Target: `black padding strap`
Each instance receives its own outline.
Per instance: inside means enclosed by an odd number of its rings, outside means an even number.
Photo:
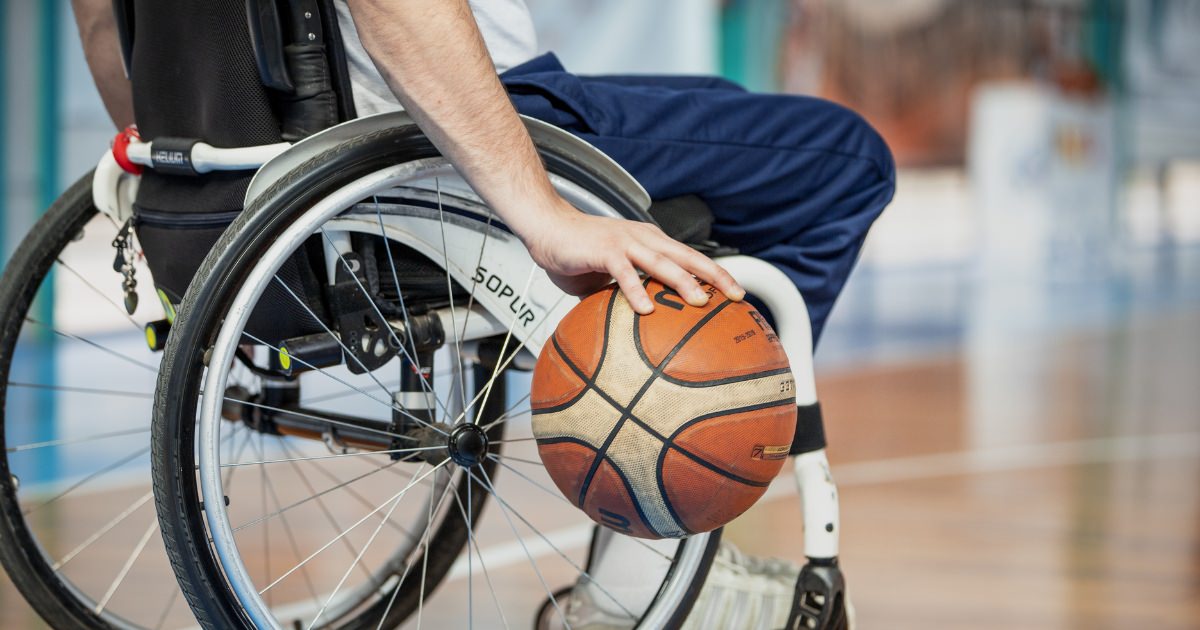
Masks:
[[[200,141],[194,139],[166,137],[157,137],[152,140],[151,151],[152,166],[157,173],[192,176],[198,175],[193,166],[191,153],[193,146]]]
[[[797,455],[826,448],[826,441],[821,410],[819,401],[814,403],[797,407],[797,418],[796,429],[789,455]]]

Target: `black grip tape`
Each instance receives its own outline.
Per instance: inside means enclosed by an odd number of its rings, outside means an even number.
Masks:
[[[152,141],[151,150],[152,167],[158,173],[189,176],[195,176],[200,175],[194,169],[191,156],[192,148],[200,141],[195,139],[164,137],[157,137]]]
[[[809,405],[797,406],[797,416],[796,429],[789,455],[797,455],[822,449],[826,447],[826,440],[823,425],[823,420],[819,401]]]

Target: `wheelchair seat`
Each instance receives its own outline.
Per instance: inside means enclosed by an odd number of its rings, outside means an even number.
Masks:
[[[711,237],[712,228],[715,218],[710,207],[702,198],[696,195],[684,195],[666,199],[653,201],[648,210],[650,215],[664,232],[676,240],[689,245],[708,256],[723,256],[737,254],[737,249],[714,242]]]

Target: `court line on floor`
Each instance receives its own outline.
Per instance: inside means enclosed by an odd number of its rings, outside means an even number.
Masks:
[[[979,449],[842,464],[830,466],[838,487],[845,487],[921,480],[942,477],[972,475],[1052,467],[1074,466],[1092,463],[1108,463],[1162,458],[1200,458],[1200,432],[1125,436]],[[782,475],[774,480],[762,500],[766,501],[794,494],[796,489],[792,475]]]

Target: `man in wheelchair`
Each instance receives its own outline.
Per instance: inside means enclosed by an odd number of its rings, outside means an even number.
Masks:
[[[563,291],[581,296],[615,280],[635,310],[644,314],[654,309],[639,274],[657,277],[695,306],[708,300],[698,281],[708,282],[735,301],[746,294],[730,274],[694,245],[710,240],[774,264],[803,294],[816,342],[872,224],[892,198],[895,166],[880,136],[855,113],[829,102],[805,96],[754,94],[720,78],[671,76],[578,76],[566,71],[552,54],[538,56],[532,22],[523,0],[227,0],[187,3],[133,0],[111,0],[73,0],[87,59],[107,109],[119,129],[137,123],[142,138],[203,138],[212,146],[235,147],[294,141],[344,120],[404,109]],[[691,244],[683,244],[656,225],[579,213],[554,187],[518,112],[562,128],[600,149],[636,178],[659,205],[662,224],[684,225],[668,231]],[[783,562],[755,560],[723,548],[696,606],[727,619],[742,618],[751,626],[780,627],[791,617],[798,568]],[[217,203],[205,211],[213,215],[238,209],[248,178],[216,176],[185,184],[187,203]],[[611,621],[604,602],[584,584],[565,597],[570,627],[604,626]],[[169,186],[147,175],[139,193],[139,210],[179,203],[178,181]],[[688,214],[671,214],[671,202],[695,209],[695,197],[712,213],[711,228],[690,235]],[[800,430],[792,454],[823,447],[823,438]],[[177,302],[193,269],[167,291]],[[634,575],[631,559],[609,563]],[[150,234],[139,234],[152,260]],[[197,242],[209,247],[220,230]],[[312,60],[306,45],[322,46]]]

